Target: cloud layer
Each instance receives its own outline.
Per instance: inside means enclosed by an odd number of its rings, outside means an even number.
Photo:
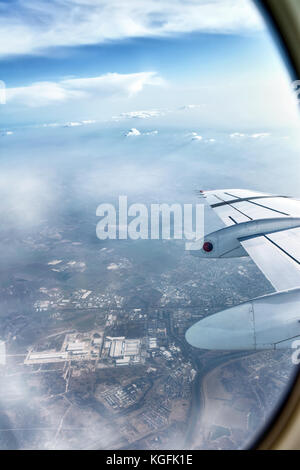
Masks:
[[[114,116],[113,118],[116,122],[117,121],[124,119],[148,119],[150,118],[163,116],[166,112],[166,111],[165,111],[157,109],[153,110],[149,110],[133,111],[120,113],[118,116]]]
[[[142,90],[147,85],[163,85],[163,80],[154,72],[142,72],[138,73],[126,74],[110,73],[97,77],[62,80],[58,82],[53,82],[47,81],[41,82],[37,82],[25,87],[10,88],[6,90],[6,103],[20,104],[31,107],[42,106],[46,106],[50,104],[57,104],[72,100],[81,99],[88,99],[92,97],[104,97],[106,98],[114,96],[133,96]]]
[[[248,134],[236,132],[231,134],[230,133],[230,138],[233,139],[251,138],[256,139],[262,139],[270,136],[272,134],[265,132],[250,134]]]
[[[1,4],[0,33],[0,57],[15,54],[25,54],[40,53],[50,47],[88,45],[132,37],[151,37],[164,36],[176,33],[182,33],[198,31],[208,32],[235,33],[245,32],[261,29],[262,21],[250,0],[159,0],[131,0],[127,3],[123,0],[53,0],[49,2],[41,0],[17,0]]]
[[[153,135],[157,135],[159,131],[155,130],[144,132],[142,132],[135,128],[131,128],[125,135],[127,137],[134,137],[144,135],[148,135],[146,136]]]

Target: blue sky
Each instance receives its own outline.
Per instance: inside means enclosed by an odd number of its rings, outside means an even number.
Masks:
[[[103,1],[99,0],[54,0],[50,2],[43,0],[0,1],[0,56],[1,78],[6,84],[6,105],[2,107],[0,122],[1,128],[57,122],[90,121],[105,122],[116,119],[117,115],[148,109],[156,111],[156,120],[160,111],[159,125],[190,125],[196,118],[201,126],[230,127],[279,126],[295,121],[296,110],[289,87],[289,76],[257,11],[249,0],[160,0]],[[179,109],[186,110],[193,104],[193,114],[180,116]]]
[[[266,38],[265,33],[260,33],[248,35],[216,34],[201,33],[193,32],[166,38],[139,38],[120,40],[107,43],[89,46],[80,46],[56,48],[42,55],[25,55],[1,59],[1,74],[8,86],[19,86],[30,85],[33,81],[48,80],[58,80],[64,77],[77,77],[96,76],[112,72],[127,74],[148,71],[159,71],[165,78],[176,81],[189,79],[194,80],[198,73],[204,74],[205,79],[221,73],[227,77],[246,68],[251,70],[251,64],[268,69],[277,66],[272,45]],[[267,56],[271,59],[264,63]],[[230,68],[226,67],[230,61]]]

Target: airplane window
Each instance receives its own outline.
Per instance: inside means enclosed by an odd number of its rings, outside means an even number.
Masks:
[[[16,2],[1,1],[0,16],[0,130],[1,157],[0,168],[0,449],[243,449],[249,447],[275,413],[293,378],[299,360],[300,328],[298,311],[300,275],[299,105],[297,91],[272,36],[256,6],[249,0],[141,0],[61,0],[20,0]]]

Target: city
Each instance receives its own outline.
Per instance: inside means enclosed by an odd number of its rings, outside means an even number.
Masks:
[[[40,252],[41,262],[31,271],[30,267],[16,275],[9,274],[0,292],[8,313],[1,318],[1,380],[4,384],[0,393],[0,401],[5,405],[10,422],[9,428],[15,429],[22,447],[71,448],[180,448],[185,441],[189,447],[236,447],[244,444],[255,428],[262,423],[289,376],[289,358],[283,353],[266,353],[250,355],[196,351],[187,344],[184,337],[186,329],[201,318],[269,290],[268,284],[248,259],[219,263],[206,263],[204,276],[200,273],[198,261],[187,255],[179,242],[175,246],[165,243],[152,247],[155,264],[148,264],[148,275],[144,276],[149,257],[148,250],[140,251],[141,271],[134,254],[126,253],[128,245],[119,242],[102,247],[89,246],[71,237],[71,226],[53,232],[46,228],[34,239],[23,240],[24,245]],[[237,418],[231,426],[217,410],[221,402],[223,412],[226,403],[234,403]],[[228,368],[236,379],[236,387],[227,387]],[[32,416],[31,425],[22,423],[27,413]],[[170,256],[175,250],[178,263],[174,266]],[[1,431],[11,446],[10,431]],[[263,396],[268,389],[272,390],[270,402]],[[18,414],[18,403],[23,412]],[[215,413],[209,412],[213,405]]]

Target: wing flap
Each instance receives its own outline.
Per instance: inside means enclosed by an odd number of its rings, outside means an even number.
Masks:
[[[277,291],[286,290],[300,286],[300,264],[298,258],[294,257],[295,251],[291,250],[285,250],[284,247],[287,248],[288,240],[292,235],[287,234],[290,231],[285,231],[265,236],[264,235],[246,240],[241,241],[241,244],[246,251]],[[298,249],[297,255],[300,260],[300,249]]]
[[[285,196],[281,196],[240,189],[231,189],[227,190],[207,191],[201,193],[205,198],[207,203],[219,217],[226,226],[242,222],[248,220],[253,220],[277,217],[300,217],[300,201]],[[237,222],[232,222],[233,218]]]
[[[241,241],[241,245],[261,270],[277,291],[300,287],[300,228],[295,228],[265,235],[264,234]],[[206,191],[203,194],[207,202],[213,210],[227,227],[249,221],[285,217],[300,217],[300,201],[285,196],[268,194],[254,191],[239,189],[230,189],[226,190]]]

